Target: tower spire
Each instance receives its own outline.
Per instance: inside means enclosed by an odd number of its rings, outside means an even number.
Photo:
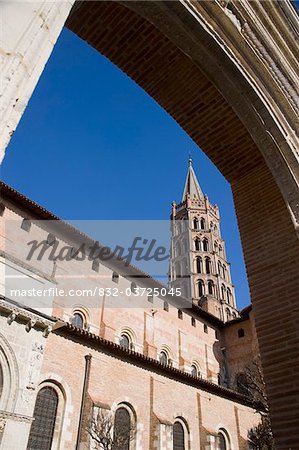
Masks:
[[[182,202],[186,200],[187,196],[188,196],[192,199],[202,199],[205,197],[204,196],[198,181],[192,166],[192,160],[193,159],[189,158],[188,163],[188,171],[184,189],[182,198]]]

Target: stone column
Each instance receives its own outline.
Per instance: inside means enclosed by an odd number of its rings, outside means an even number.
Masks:
[[[0,6],[1,22],[0,45],[1,50],[0,63],[1,80],[0,87],[0,163],[3,158],[5,149],[9,142],[12,135],[15,130],[50,55],[72,7],[74,0],[69,0],[45,2],[22,2],[3,0]]]

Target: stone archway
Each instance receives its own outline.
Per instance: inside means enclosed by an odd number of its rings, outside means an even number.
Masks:
[[[299,340],[297,322],[299,307],[298,239],[299,193],[298,154],[295,149],[298,139],[294,130],[297,122],[298,102],[296,91],[296,49],[293,38],[298,34],[298,20],[290,2],[234,2],[228,1],[198,2],[183,0],[151,2],[76,2],[66,23],[67,27],[107,57],[141,86],[164,108],[206,153],[231,184],[235,202],[251,293],[274,430],[278,449],[294,448],[299,439],[298,371],[299,355]],[[57,37],[70,8],[70,2],[62,6],[39,8],[39,21],[43,12],[45,16],[44,21]],[[42,68],[33,55],[30,59],[35,61],[30,82],[37,79]],[[21,96],[14,95],[9,99],[17,109]],[[14,110],[3,121],[13,130],[14,124],[10,125],[8,117],[18,117]],[[30,96],[30,88],[22,90],[24,104]],[[48,56],[44,54],[44,63]]]

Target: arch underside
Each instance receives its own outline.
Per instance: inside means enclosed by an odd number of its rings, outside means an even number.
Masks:
[[[169,113],[186,132],[204,151],[231,184],[233,192],[252,298],[258,337],[272,415],[273,425],[278,448],[293,447],[299,440],[299,406],[295,396],[299,389],[295,361],[299,360],[298,343],[298,329],[294,310],[299,309],[298,244],[294,226],[286,204],[285,198],[297,205],[298,192],[291,173],[284,164],[280,150],[284,142],[272,126],[271,118],[265,116],[261,119],[264,112],[258,101],[257,95],[220,48],[216,48],[205,30],[199,26],[197,54],[192,58],[184,52],[149,21],[134,12],[133,8],[148,8],[139,5],[147,3],[161,3],[164,9],[163,2],[136,2],[128,2],[129,6],[115,2],[88,2],[76,3],[66,24],[68,28],[108,58],[136,82]],[[156,14],[157,22],[166,29],[162,13]],[[294,408],[286,408],[291,403]],[[296,215],[296,206],[292,211]],[[149,20],[154,21],[154,14]]]

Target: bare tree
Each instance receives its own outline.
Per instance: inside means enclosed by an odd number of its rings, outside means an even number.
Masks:
[[[247,396],[255,405],[257,410],[261,415],[261,422],[255,427],[251,428],[248,432],[248,439],[251,450],[275,450],[274,441],[269,414],[269,407],[266,393],[265,384],[259,355],[252,363],[244,368],[243,371],[238,374],[235,380],[235,388],[241,393]]]
[[[132,421],[128,422],[129,421],[119,420],[115,425],[115,418],[111,411],[100,409],[94,410],[94,412],[88,432],[91,438],[94,450],[128,450],[130,443],[135,437],[135,425]]]
[[[236,376],[235,383],[235,387],[237,391],[247,396],[256,406],[257,410],[261,410],[266,413],[269,414],[269,409],[265,386],[265,384],[259,356],[253,360],[251,364],[247,366]]]

